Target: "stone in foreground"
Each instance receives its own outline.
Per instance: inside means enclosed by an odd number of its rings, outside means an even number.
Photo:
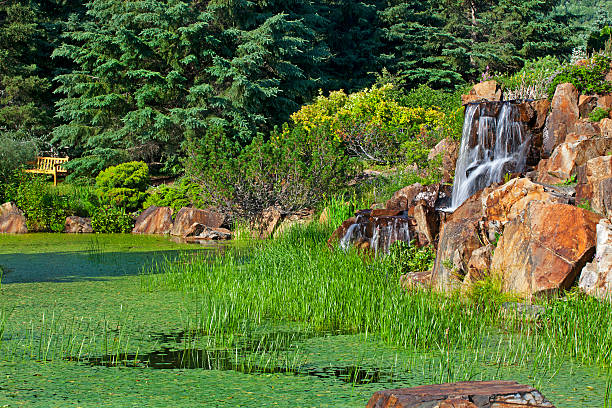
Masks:
[[[217,212],[192,208],[184,207],[179,210],[169,234],[175,236],[181,236],[183,237],[188,236],[188,231],[195,222],[211,228],[220,228],[226,220],[225,215]]]
[[[529,386],[510,381],[486,381],[482,382],[463,382],[435,385],[428,385],[416,387],[381,391],[374,394],[368,403],[367,408],[498,408],[554,408],[553,404],[549,401],[537,390]]]
[[[140,214],[136,220],[135,225],[132,231],[133,234],[168,234],[173,226],[172,216],[173,212],[170,207],[164,207],[150,206]]]
[[[26,219],[23,213],[13,202],[8,202],[0,205],[0,233],[27,233],[28,231],[26,223]]]
[[[73,216],[66,217],[64,233],[93,233],[93,229],[91,223],[91,218]]]

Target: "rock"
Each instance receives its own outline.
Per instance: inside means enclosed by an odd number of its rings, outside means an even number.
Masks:
[[[282,214],[277,208],[273,207],[269,207],[262,211],[262,212],[256,219],[252,225],[255,234],[261,239],[266,239],[272,236],[277,227],[280,223],[282,219]]]
[[[482,202],[482,198],[493,189],[487,188],[470,197],[448,217],[441,228],[435,263],[432,274],[432,285],[439,290],[452,290],[459,287],[468,270],[467,266],[473,252],[482,246],[479,226],[484,214]]]
[[[469,103],[481,101],[500,101],[502,94],[501,88],[498,83],[494,80],[489,80],[491,81],[482,82],[475,85],[470,91],[467,95],[462,95],[462,102],[464,105]]]
[[[19,234],[28,232],[26,221],[26,219],[22,211],[13,203],[8,202],[0,205],[0,233],[15,233]]]
[[[282,221],[278,226],[274,232],[274,236],[277,236],[289,230],[297,225],[302,225],[307,224],[313,221],[314,217],[314,210],[304,210],[298,213],[295,213],[285,217]]]
[[[612,119],[606,118],[599,122],[600,132],[601,130],[601,136],[605,138],[612,138]]]
[[[585,163],[589,160],[600,156],[604,156],[612,151],[612,138],[596,138],[569,143],[563,143],[558,146],[549,159],[541,161],[538,167],[538,181],[545,184],[554,184],[563,182],[569,179],[577,172],[577,168]]]
[[[577,168],[576,202],[581,203],[586,200],[592,203],[594,211],[604,214],[607,214],[610,207],[610,197],[609,182],[604,181],[612,176],[612,156],[601,156],[588,160],[586,164]]]
[[[466,286],[483,279],[490,273],[491,261],[494,247],[490,244],[473,251],[467,265],[468,270],[463,282]]]
[[[612,176],[604,179],[599,180],[593,183],[593,192],[591,202],[592,209],[596,212],[600,214],[612,217]]]
[[[232,236],[230,230],[223,228],[211,228],[203,225],[203,228],[197,236],[198,239],[205,240],[230,240]]]
[[[319,220],[318,220],[320,224],[328,224],[330,221],[330,211],[328,207],[325,207],[322,211],[319,217]]]
[[[597,226],[596,237],[596,250],[594,260],[583,268],[580,277],[578,285],[584,292],[590,295],[609,300],[612,300],[612,223],[610,220],[602,219]]]
[[[458,156],[459,144],[448,138],[444,138],[428,153],[428,160],[431,161],[436,159],[440,155],[442,155],[442,163],[440,169],[442,176],[441,183],[448,183],[453,180],[454,172]]]
[[[597,107],[607,110],[608,110],[612,109],[612,94],[606,94],[608,95],[603,95],[598,97],[597,102]]]
[[[537,390],[529,386],[510,381],[471,381],[436,385],[428,385],[410,388],[395,389],[376,392],[368,402],[367,408],[479,408],[554,408],[553,404],[549,401]]]
[[[550,110],[551,104],[548,99],[541,99],[534,101],[530,102],[531,105],[535,112],[535,122],[531,124],[531,128],[534,129],[540,130],[544,128]]]
[[[485,215],[488,221],[498,221],[503,224],[517,217],[526,207],[531,201],[541,201],[549,203],[566,203],[569,201],[560,195],[547,191],[544,186],[532,182],[526,178],[517,178],[512,180],[498,188],[495,189],[484,198],[483,201]]]
[[[593,96],[584,95],[580,95],[578,104],[579,116],[582,118],[588,118],[589,115],[597,105],[598,99],[597,97]]]
[[[170,231],[173,225],[172,217],[173,211],[170,207],[164,207],[150,206],[141,213],[137,218],[135,222],[135,225],[132,231],[133,234],[168,234]]]
[[[577,136],[577,139],[585,139],[597,137],[601,137],[601,128],[599,124],[591,121],[588,119],[580,119],[575,123],[574,132]],[[572,133],[568,133],[568,136],[565,137],[567,142],[567,137]]]
[[[435,244],[438,236],[440,221],[438,213],[431,207],[423,203],[418,203],[414,209],[414,218],[416,222],[417,243],[420,246]]]
[[[543,142],[543,147],[542,152],[544,158],[547,158],[559,144],[563,142],[568,134],[574,131],[576,122],[579,118],[578,101],[578,93],[575,87],[570,83],[565,83],[557,86],[551,105],[552,111],[549,120],[547,132]]]
[[[93,233],[93,229],[91,223],[91,218],[87,218],[75,216],[70,216],[66,218],[64,233]]]
[[[400,284],[405,290],[424,289],[428,289],[431,285],[431,271],[425,271],[423,272],[410,272],[400,276]]]
[[[387,201],[386,206],[387,209],[398,210],[406,210],[410,206],[411,206],[414,199],[419,193],[423,191],[424,187],[420,183],[416,183],[409,186],[403,188],[395,192],[389,200]]]
[[[579,272],[592,257],[595,246],[595,228],[600,218],[597,214],[571,205],[531,202],[519,216],[506,224],[504,231],[492,258],[491,270],[502,278],[504,291],[517,293],[530,296],[551,292],[562,289],[569,289],[574,282]]]
[[[174,236],[185,236],[189,229],[196,223],[212,228],[220,228],[224,223],[226,218],[224,214],[208,210],[204,210],[186,207],[182,207],[179,211],[176,216],[173,224],[170,230],[170,234]]]

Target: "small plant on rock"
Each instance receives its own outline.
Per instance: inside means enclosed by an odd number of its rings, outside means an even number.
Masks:
[[[597,107],[591,112],[589,116],[589,120],[593,122],[598,122],[608,117],[609,113],[609,111],[603,108],[599,107]]]

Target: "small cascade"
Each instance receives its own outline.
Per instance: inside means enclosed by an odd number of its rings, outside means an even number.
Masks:
[[[524,124],[520,120],[520,112],[517,104],[513,102],[484,102],[477,104],[471,104],[467,106],[465,115],[461,145],[455,171],[455,176],[452,194],[451,210],[456,209],[472,195],[478,191],[494,183],[502,181],[505,174],[521,172],[525,170],[527,154],[531,138],[525,130]]]
[[[410,242],[409,219],[403,211],[373,210],[360,210],[356,215],[356,219],[354,223],[350,225],[340,240],[339,245],[342,249],[347,250],[350,246],[355,246],[361,249],[368,249],[374,251],[374,253],[389,253],[391,245],[397,241]]]

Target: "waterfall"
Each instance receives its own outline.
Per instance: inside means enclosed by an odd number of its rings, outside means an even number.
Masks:
[[[478,191],[494,183],[502,181],[505,174],[524,171],[530,139],[520,119],[520,113],[516,104],[511,102],[484,102],[479,104],[471,104],[467,106],[465,115],[462,138],[459,155],[456,166],[452,195],[451,211],[456,209],[472,195]]]
[[[357,220],[347,230],[340,240],[339,245],[342,249],[347,250],[350,246],[355,245],[359,247],[365,244],[365,248],[373,250],[375,254],[382,253],[389,253],[391,245],[397,241],[410,242],[410,236],[408,218],[404,215],[388,215],[378,216],[370,210],[360,210],[357,215]]]

